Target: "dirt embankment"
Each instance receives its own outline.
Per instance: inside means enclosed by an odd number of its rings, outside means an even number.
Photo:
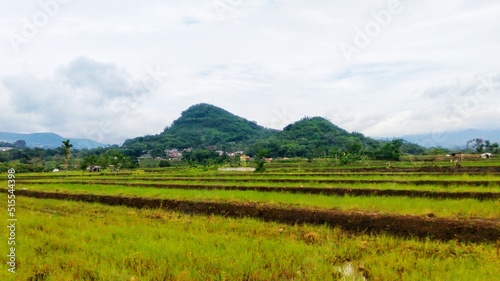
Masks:
[[[17,194],[23,196],[89,202],[96,202],[109,205],[121,205],[138,208],[159,208],[193,214],[211,214],[234,217],[249,217],[289,224],[301,223],[336,226],[355,233],[385,233],[397,236],[425,238],[444,240],[455,240],[472,242],[498,241],[500,237],[500,224],[491,221],[473,220],[462,220],[402,215],[395,215],[357,212],[345,212],[329,210],[319,210],[299,208],[289,208],[257,204],[232,203],[220,202],[197,202],[193,201],[113,196],[97,195],[54,193],[24,190],[18,190]]]

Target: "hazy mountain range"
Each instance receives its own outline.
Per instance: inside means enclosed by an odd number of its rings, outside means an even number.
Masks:
[[[69,139],[75,149],[83,149],[87,148],[90,149],[100,147],[104,147],[108,145],[91,140],[87,139],[69,138],[65,138],[57,134],[49,132],[45,133],[35,133],[25,134],[6,132],[0,132],[0,142],[7,142],[12,143],[18,140],[25,140],[27,147],[54,148],[58,147],[62,145],[62,141]]]
[[[480,138],[484,140],[489,140],[493,143],[500,143],[500,130],[484,130],[468,129],[466,130],[450,132],[409,135],[400,137],[410,142],[418,144],[425,147],[440,147],[454,149],[454,148],[461,149],[466,147],[467,141],[474,139]]]

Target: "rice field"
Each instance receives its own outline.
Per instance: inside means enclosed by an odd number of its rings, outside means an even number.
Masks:
[[[498,166],[442,167],[384,167],[383,162],[378,166],[333,169],[305,161],[299,165],[291,163],[270,164],[265,173],[223,172],[209,169],[175,168],[96,173],[78,172],[16,175],[16,273],[8,272],[8,243],[0,243],[4,261],[0,280],[495,280],[500,274],[500,170]]]

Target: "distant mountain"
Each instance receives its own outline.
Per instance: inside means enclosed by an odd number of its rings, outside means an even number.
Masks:
[[[426,147],[440,147],[452,149],[458,149],[465,148],[467,141],[478,138],[489,140],[493,143],[500,143],[500,130],[481,130],[469,129],[467,130],[427,134],[422,134],[410,135],[402,136],[401,138],[406,140],[420,145]]]
[[[8,142],[12,143],[18,140],[25,140],[27,147],[53,148],[61,146],[63,140],[69,139],[75,149],[82,149],[86,148],[90,149],[99,147],[103,147],[107,146],[107,145],[88,139],[66,138],[63,137],[54,133],[38,133],[24,134],[5,132],[0,132],[0,142]]]
[[[134,154],[138,154],[140,149],[141,151],[158,149],[160,146],[164,149],[169,148],[208,148],[232,150],[237,150],[257,140],[271,135],[277,132],[276,130],[268,129],[258,125],[256,123],[235,115],[221,108],[211,105],[202,103],[190,107],[186,110],[182,112],[181,117],[176,120],[160,134],[156,135],[140,137],[127,140],[122,146],[126,148],[136,150]]]

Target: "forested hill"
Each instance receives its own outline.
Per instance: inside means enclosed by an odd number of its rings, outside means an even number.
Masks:
[[[124,143],[123,147],[129,150],[134,150],[136,155],[137,154],[147,150],[153,150],[153,155],[158,153],[162,154],[164,149],[171,148],[207,148],[227,150],[231,151],[244,149],[249,145],[260,139],[268,137],[276,133],[278,131],[265,128],[216,106],[201,103],[190,107],[186,110],[182,112],[181,117],[176,120],[159,135],[140,137],[128,140]]]
[[[162,134],[166,136],[171,136],[175,137],[180,135],[188,138],[188,143],[183,146],[188,147],[202,145],[214,145],[226,143],[247,141],[253,140],[272,135],[276,130],[267,129],[243,118],[235,115],[221,108],[207,104],[198,104],[191,107],[184,111],[179,119],[175,120],[170,128],[166,128]]]
[[[266,150],[270,156],[275,157],[281,156],[294,157],[322,157],[338,153],[353,153],[358,154],[363,151],[370,151],[378,148],[380,142],[370,138],[366,137],[360,133],[350,133],[327,120],[321,117],[303,118],[303,119],[285,127],[284,130],[266,139],[261,140],[254,145],[254,151]]]
[[[152,156],[164,156],[164,149],[170,149],[197,148],[230,152],[241,150],[251,156],[263,151],[267,157],[322,157],[343,154],[351,154],[373,156],[388,142],[374,140],[359,133],[350,133],[327,120],[320,117],[305,118],[287,126],[281,131],[265,128],[216,106],[205,104],[197,104],[182,112],[181,117],[174,121],[172,125],[157,135],[140,137],[128,140],[122,145],[128,156],[138,156],[150,150]],[[403,142],[398,146],[404,150],[407,144]]]

